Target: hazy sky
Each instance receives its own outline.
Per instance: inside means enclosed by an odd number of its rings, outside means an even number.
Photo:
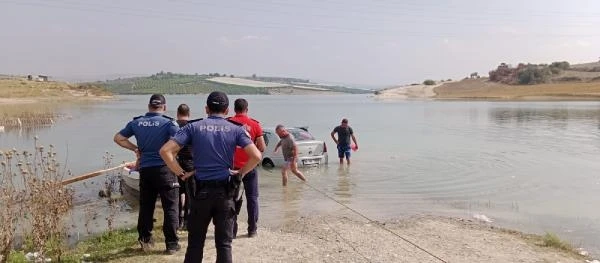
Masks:
[[[600,0],[527,0],[480,1],[476,0],[435,1],[431,0],[394,1],[324,0],[216,0],[0,0],[0,74],[45,73],[58,78],[85,79],[105,78],[114,74],[131,75],[144,75],[162,71],[201,73],[215,72],[240,75],[292,76],[324,81],[360,84],[386,85],[420,82],[424,79],[459,78],[475,71],[485,74],[501,62],[515,64],[519,62],[539,63],[566,60],[573,62],[596,62],[600,56]]]

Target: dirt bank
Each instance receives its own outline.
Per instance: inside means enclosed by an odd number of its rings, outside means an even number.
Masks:
[[[424,85],[420,84],[418,85],[402,86],[398,87],[390,88],[378,91],[375,96],[376,99],[385,100],[408,99],[418,99],[433,98],[437,95],[434,91],[435,88],[440,86],[440,84],[432,85]]]
[[[5,104],[42,103],[89,101],[92,100],[104,100],[112,98],[112,94],[102,87],[90,84],[75,85],[63,82],[51,81],[34,81],[19,77],[12,77],[0,79],[0,105]]]
[[[416,262],[500,262],[585,262],[584,258],[573,253],[562,252],[554,248],[542,247],[537,238],[512,231],[498,229],[489,225],[466,220],[426,216],[391,221],[381,224],[390,232],[375,224],[356,219],[354,215],[301,217],[276,229],[266,228],[259,228],[258,237],[252,238],[241,236],[234,240],[233,248],[234,262]],[[140,253],[130,254],[123,258],[116,258],[115,262],[183,262],[185,249],[171,256],[161,254],[165,246],[159,242],[153,253],[145,254]],[[205,262],[215,262],[214,238],[211,224],[205,247]],[[185,246],[187,242],[184,235],[181,244]],[[239,229],[246,229],[242,224]]]

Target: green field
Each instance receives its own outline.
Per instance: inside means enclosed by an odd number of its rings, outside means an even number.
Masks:
[[[213,76],[197,74],[193,75],[161,72],[147,77],[142,77],[126,78],[94,83],[104,85],[107,89],[116,94],[150,94],[154,93],[171,94],[205,94],[214,91],[222,91],[231,94],[270,94],[269,90],[270,88],[239,85],[221,83],[209,80]],[[370,91],[348,88],[340,86],[323,86],[316,84],[310,84],[311,87],[324,88],[330,91],[348,93],[371,93]],[[280,81],[287,78],[273,78]],[[289,79],[293,81],[298,79]],[[265,81],[264,77],[261,81]]]
[[[147,77],[141,77],[112,80],[102,82],[108,90],[114,93],[121,94],[150,94],[154,93],[173,94],[192,94],[209,93],[215,90],[223,91],[229,94],[269,94],[265,88],[259,88],[226,84],[218,83],[207,80],[210,77],[206,75],[191,75],[164,73],[160,73]]]

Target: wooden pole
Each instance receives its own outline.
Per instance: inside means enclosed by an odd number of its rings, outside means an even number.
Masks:
[[[111,171],[115,170],[120,169],[128,165],[128,163],[124,163],[118,166],[89,173],[70,178],[62,181],[62,185],[67,185],[73,183],[91,178],[105,173]]]

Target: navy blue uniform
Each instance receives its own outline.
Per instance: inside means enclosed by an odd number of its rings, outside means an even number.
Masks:
[[[118,133],[127,138],[135,136],[138,148],[141,153],[139,174],[140,172],[140,206],[137,229],[139,236],[139,240],[146,243],[151,241],[152,237],[153,221],[153,217],[157,195],[160,195],[164,216],[163,231],[167,248],[178,246],[178,239],[176,231],[178,223],[179,184],[177,178],[166,165],[160,156],[159,151],[162,146],[176,133],[179,128],[173,121],[173,119],[158,113],[149,112],[142,116],[136,117],[126,125],[127,126]]]
[[[227,120],[220,116],[211,116],[206,119],[189,124],[179,130],[172,139],[181,146],[191,144],[195,171],[196,189],[195,193],[191,194],[191,210],[188,223],[188,247],[186,253],[185,262],[201,262],[203,257],[203,251],[206,234],[211,218],[215,227],[215,240],[217,252],[217,262],[232,262],[231,249],[231,243],[233,236],[233,219],[235,214],[234,199],[234,194],[229,190],[228,185],[230,178],[230,170],[233,166],[233,158],[236,146],[244,148],[253,142],[244,128]]]

